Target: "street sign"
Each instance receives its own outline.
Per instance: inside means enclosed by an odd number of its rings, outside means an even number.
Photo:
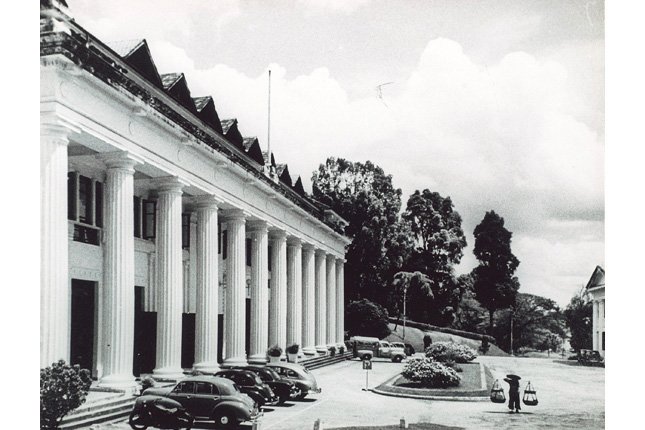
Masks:
[[[363,363],[363,369],[366,370],[372,370],[372,364],[371,360],[365,360],[361,363]]]

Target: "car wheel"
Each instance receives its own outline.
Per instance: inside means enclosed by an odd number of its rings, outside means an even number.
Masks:
[[[300,400],[304,399],[307,395],[307,393],[305,392],[301,392],[301,394],[296,398],[299,400]]]
[[[368,354],[363,354],[362,359],[363,360],[370,360],[371,358],[372,357]]]
[[[231,428],[237,426],[237,420],[235,417],[235,415],[227,411],[223,412],[218,412],[215,416],[215,424],[216,428]]]
[[[145,418],[142,415],[137,412],[134,412],[130,414],[129,419],[129,425],[130,425],[132,429],[139,430],[143,430],[147,429],[148,425],[143,423]]]
[[[392,360],[393,362],[398,363],[402,361],[402,357],[400,356],[395,356]]]

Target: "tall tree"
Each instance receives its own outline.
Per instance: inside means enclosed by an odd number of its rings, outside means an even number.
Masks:
[[[570,302],[564,311],[564,316],[571,335],[570,340],[570,346],[576,350],[592,348],[593,338],[592,328],[593,306],[584,286],[572,297]]]
[[[400,317],[405,310],[405,315],[416,321],[424,321],[421,317],[423,313],[429,309],[429,304],[434,298],[431,287],[431,280],[424,274],[420,272],[407,272],[403,271],[395,274],[392,284],[392,292],[395,311]]]
[[[494,212],[494,210],[486,213],[483,219],[474,231],[475,240],[474,253],[480,264],[473,271],[474,289],[477,299],[489,312],[489,333],[493,333],[494,312],[499,309],[507,308],[514,305],[517,292],[519,288],[519,281],[513,275],[519,264],[519,260],[511,253],[511,243],[512,233],[504,227],[504,219]]]
[[[417,190],[408,198],[406,209],[402,216],[410,225],[417,247],[406,265],[412,270],[419,271],[427,275],[430,280],[432,296],[424,297],[419,297],[420,303],[425,303],[428,307],[424,313],[426,315],[424,322],[440,325],[450,325],[453,321],[464,290],[463,285],[456,279],[453,266],[459,263],[463,255],[463,249],[466,245],[466,240],[461,225],[461,216],[455,210],[450,197],[443,197],[438,193],[425,189],[421,191]]]
[[[346,284],[346,296],[348,300],[366,298],[386,306],[390,297],[388,289],[390,280],[401,268],[403,261],[401,257],[412,244],[405,225],[399,225],[399,213],[401,206],[401,190],[393,187],[391,175],[386,175],[382,169],[369,161],[365,163],[355,162],[330,157],[313,174],[312,179],[313,197],[328,206],[349,222],[345,232],[353,241],[347,248],[345,270]]]

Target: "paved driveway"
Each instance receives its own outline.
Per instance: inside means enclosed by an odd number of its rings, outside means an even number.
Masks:
[[[403,416],[410,423],[430,423],[465,429],[604,429],[604,389],[605,369],[576,366],[570,363],[538,358],[484,357],[477,358],[489,367],[495,377],[501,380],[508,372],[522,375],[522,389],[529,380],[537,391],[539,405],[534,407],[524,406],[521,414],[510,414],[506,406],[489,402],[435,401],[389,397],[362,390],[366,387],[366,372],[359,361],[349,361],[313,371],[324,392],[301,402],[290,402],[283,406],[277,406],[265,413],[261,423],[261,430],[294,430],[313,429],[315,420],[320,419],[325,429],[359,426],[370,428],[386,425],[398,425]],[[401,371],[403,364],[375,360],[367,382],[371,389]],[[99,428],[129,429],[126,423]],[[205,425],[195,428],[213,428]],[[242,427],[251,430],[250,424]]]

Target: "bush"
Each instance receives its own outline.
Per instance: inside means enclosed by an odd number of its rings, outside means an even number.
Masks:
[[[447,362],[466,363],[475,359],[477,355],[473,349],[465,345],[447,342],[436,342],[431,345],[425,350],[426,356],[440,362]]]
[[[330,346],[328,349],[330,355],[333,356],[335,355],[336,351],[336,347],[334,346]]]
[[[423,340],[424,346],[424,350],[429,347],[432,343],[432,339],[430,335],[428,334],[424,334]]]
[[[282,348],[277,345],[274,345],[267,350],[267,355],[270,357],[280,357],[282,354]]]
[[[345,346],[340,346],[339,349],[339,354],[341,354],[345,353]]]
[[[418,357],[409,358],[401,374],[407,379],[415,382],[419,382],[422,386],[430,388],[441,388],[453,386],[458,386],[460,382],[460,378],[455,370],[441,363],[437,362],[430,358]]]
[[[299,344],[291,344],[293,345],[289,345],[286,349],[286,352],[289,354],[297,354],[299,350]]]
[[[40,423],[41,429],[58,429],[61,421],[66,414],[82,405],[85,401],[87,395],[91,384],[91,376],[90,371],[86,369],[82,369],[77,365],[71,366],[66,364],[64,360],[60,360],[51,366],[40,370]]]
[[[346,312],[345,325],[351,336],[360,336],[377,337],[380,339],[387,337],[391,332],[388,326],[388,317],[387,310],[380,305],[365,299],[360,300],[351,302],[347,305]]]

